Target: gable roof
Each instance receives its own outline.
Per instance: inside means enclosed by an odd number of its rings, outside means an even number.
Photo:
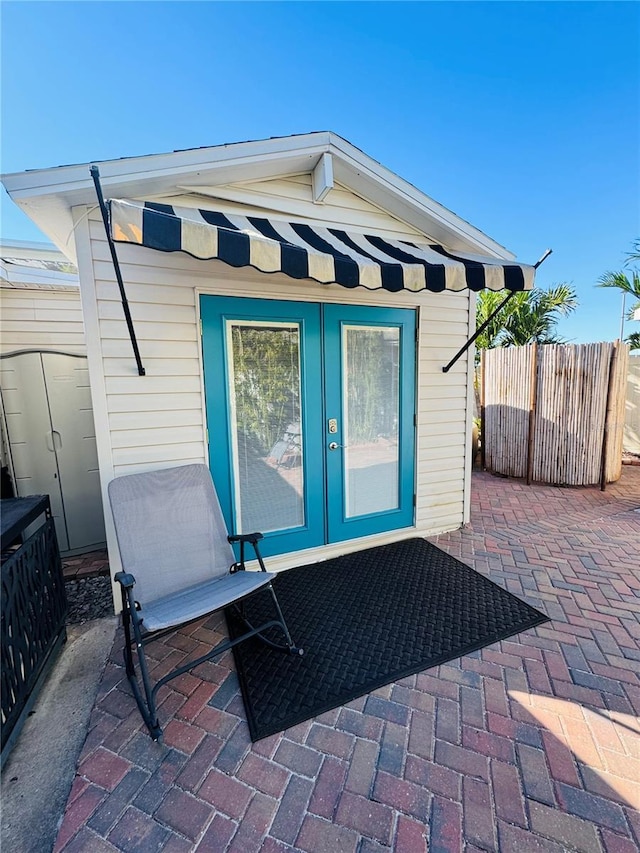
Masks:
[[[298,174],[312,173],[318,179],[317,204],[322,204],[322,193],[333,180],[415,229],[451,249],[479,253],[506,260],[515,257],[507,249],[336,134],[324,131],[303,134],[106,161],[99,163],[103,191],[107,198],[147,199],[191,192],[201,195],[204,191],[241,182],[267,180]],[[96,206],[95,191],[87,163],[2,175],[2,182],[13,200],[68,257],[75,260],[72,208],[79,205]]]

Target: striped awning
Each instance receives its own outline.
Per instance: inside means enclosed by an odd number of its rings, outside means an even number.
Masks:
[[[190,208],[157,203],[112,199],[110,203],[111,231],[114,241],[136,244],[166,252],[183,251],[199,259],[218,259],[234,267],[250,266],[266,273],[280,272],[294,279],[311,279],[324,284],[336,284],[349,288],[360,286],[373,290],[382,289],[392,292],[428,290],[432,292],[488,289],[518,291],[532,289],[535,267],[483,256],[450,251],[439,245],[391,239],[328,227]]]

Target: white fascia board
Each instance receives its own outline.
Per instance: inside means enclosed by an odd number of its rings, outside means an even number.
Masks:
[[[300,157],[306,168],[299,171],[310,171],[320,154],[328,148],[330,136],[327,132],[252,142],[234,143],[228,145],[105,161],[94,161],[100,171],[101,181],[105,187],[129,186],[141,182],[147,188],[156,181],[161,187],[157,190],[150,188],[149,192],[156,194],[174,186],[181,175],[189,174],[201,179],[210,170],[217,172],[225,168],[235,171],[240,167],[249,168],[264,163],[273,163],[272,169],[265,165],[265,172],[273,170],[275,176],[279,174],[278,161],[283,160],[290,164],[293,157]],[[91,202],[95,197],[89,170],[89,163],[1,175],[0,179],[14,200],[34,195],[55,194],[71,194],[71,205]]]

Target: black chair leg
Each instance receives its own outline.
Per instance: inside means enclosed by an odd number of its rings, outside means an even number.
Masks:
[[[272,598],[278,617],[279,622],[280,622],[287,641],[287,650],[292,654],[303,655],[303,649],[295,646],[292,639],[274,590],[271,584],[269,584],[268,588],[271,594]]]
[[[262,642],[274,649],[300,655],[304,655],[304,650],[294,645],[274,590],[270,582],[267,587],[271,595],[277,615],[277,623],[284,633],[286,640],[286,645],[270,640],[260,632],[256,634]],[[252,545],[261,570],[265,573],[267,570],[258,543],[264,537],[258,533],[228,537],[230,542],[240,542],[240,561],[239,566],[240,570],[245,570],[245,552],[244,547],[246,541]],[[236,611],[241,619],[253,631],[253,626],[245,616],[245,601],[235,604]]]
[[[235,603],[234,608],[238,616],[247,627],[251,631],[266,645],[275,650],[287,652],[291,654],[303,655],[305,650],[294,645],[293,641],[271,583],[262,589],[268,589],[271,595],[277,617],[278,618],[269,623],[269,627],[278,627],[283,633],[287,643],[280,643],[270,639],[262,632],[266,626],[256,629],[246,615],[245,608],[245,602]]]
[[[140,712],[153,740],[162,740],[162,731],[158,718],[156,704],[156,688],[152,687],[148,669],[140,627],[140,621],[136,612],[131,589],[127,589],[127,601],[123,603],[123,622],[125,637],[125,648],[124,653],[126,672],[132,691]],[[144,693],[143,697],[136,675],[132,651],[131,626],[133,630],[133,641],[136,647],[138,662]],[[123,588],[123,600],[125,594]]]
[[[125,639],[124,652],[125,669],[128,679],[135,675],[135,671],[133,662],[133,658],[131,650],[131,619],[128,599],[124,588],[121,588],[122,596],[122,610],[123,626]]]
[[[236,603],[235,607],[238,614],[249,630],[246,634],[233,640],[224,641],[205,655],[173,670],[161,678],[152,686],[147,664],[141,628],[142,622],[136,609],[132,585],[123,588],[123,624],[125,639],[124,658],[127,677],[140,713],[154,741],[162,740],[162,730],[158,718],[156,700],[157,690],[170,680],[221,654],[227,650],[253,636],[257,637],[272,648],[292,654],[303,655],[303,648],[295,647],[271,583],[267,587],[272,597],[277,617],[256,628],[249,622],[244,612],[244,601]],[[277,643],[267,638],[262,632],[276,627],[283,631],[287,643]],[[139,679],[136,674],[133,652],[134,644],[137,652],[139,672]],[[167,629],[154,636],[147,636],[147,642],[157,638],[173,629]]]

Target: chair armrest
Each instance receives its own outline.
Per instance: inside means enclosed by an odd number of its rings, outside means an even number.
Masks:
[[[240,561],[232,566],[232,571],[244,570],[245,566],[245,544],[249,542],[253,547],[262,572],[266,572],[266,568],[258,547],[258,542],[264,538],[263,534],[258,532],[248,534],[228,535],[228,540],[231,544],[236,543],[240,543]]]
[[[242,543],[245,542],[255,545],[256,543],[264,538],[262,533],[254,532],[255,533],[232,535],[227,536],[228,540],[231,544],[238,542]]]
[[[132,588],[135,583],[135,578],[132,574],[121,571],[115,574],[114,580],[121,584],[122,587],[126,588]]]

